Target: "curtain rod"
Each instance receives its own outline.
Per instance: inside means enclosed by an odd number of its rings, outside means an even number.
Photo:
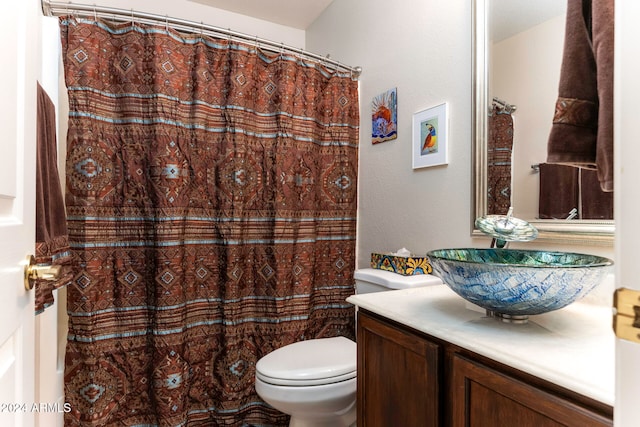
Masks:
[[[266,46],[276,51],[285,51],[294,53],[307,58],[313,59],[325,64],[330,64],[337,69],[349,72],[354,78],[358,78],[362,71],[361,66],[351,67],[329,58],[329,56],[324,57],[320,55],[305,51],[301,48],[296,48],[280,43],[235,31],[197,22],[149,13],[123,9],[66,2],[67,3],[45,0],[41,0],[42,9],[45,16],[62,16],[70,14],[81,14],[87,17],[110,19],[122,21],[133,21],[151,25],[163,24],[170,25],[176,30],[194,33],[201,33],[216,37],[222,36],[235,38],[250,43],[258,44],[262,47]]]

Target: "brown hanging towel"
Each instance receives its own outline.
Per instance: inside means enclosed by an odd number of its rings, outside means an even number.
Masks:
[[[492,113],[489,118],[487,172],[488,189],[487,202],[487,211],[489,214],[506,215],[511,204],[512,159],[514,129],[513,118],[511,114],[499,112],[496,108],[492,108]]]
[[[580,173],[581,191],[581,219],[613,220],[613,208],[613,192],[603,192],[598,184],[598,177],[596,171],[584,169]]]
[[[69,249],[64,202],[60,185],[57,164],[57,148],[55,110],[55,106],[43,88],[38,83],[37,94],[37,143],[36,178],[36,264],[62,265],[61,276],[55,281],[36,280],[35,287],[36,297],[35,308],[36,314],[41,313],[46,308],[54,303],[53,290],[65,285],[70,281],[70,272],[67,266],[70,262],[71,257]]]
[[[579,177],[579,169],[571,166],[560,165],[543,163],[539,165],[540,182],[539,201],[539,218],[544,219],[566,219],[570,214],[573,209],[578,209],[579,191],[578,179]]]
[[[597,169],[598,178],[602,191],[613,192],[613,77],[614,55],[614,0],[568,0],[565,41],[559,88],[559,93],[551,132],[549,137],[547,162],[564,164],[591,169]]]

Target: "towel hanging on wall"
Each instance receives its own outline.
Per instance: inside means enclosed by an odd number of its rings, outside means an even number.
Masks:
[[[68,265],[71,259],[68,240],[64,202],[61,189],[57,165],[57,146],[55,112],[54,104],[42,87],[38,83],[37,94],[37,137],[36,182],[36,264],[58,265],[62,267],[60,278],[54,281],[36,279],[35,288],[36,297],[35,308],[37,314],[54,303],[53,291],[69,283],[71,273]]]
[[[489,214],[502,215],[506,215],[511,204],[512,172],[512,158],[513,146],[514,124],[512,115],[504,112],[494,104],[489,119],[487,161],[487,211]]]
[[[565,41],[559,89],[552,129],[549,137],[547,162],[564,164],[591,169],[597,169],[599,183],[603,191],[613,191],[613,77],[614,55],[614,0],[568,0]]]
[[[562,165],[543,163],[539,165],[540,192],[539,193],[539,219],[566,219],[570,214],[572,210],[578,208],[579,200],[579,168]]]

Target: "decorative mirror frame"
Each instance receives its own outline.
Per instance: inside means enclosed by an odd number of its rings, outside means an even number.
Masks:
[[[472,236],[485,236],[482,232],[475,227],[475,219],[487,215],[487,154],[489,101],[488,96],[488,14],[489,0],[472,0],[473,70],[472,118],[473,122],[472,128],[473,154],[472,193],[471,232]],[[615,226],[615,221],[595,220],[535,220],[525,219],[539,230],[538,240],[551,241],[559,243],[572,243],[590,245],[613,245]]]

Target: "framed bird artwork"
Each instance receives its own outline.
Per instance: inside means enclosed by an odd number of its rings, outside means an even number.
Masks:
[[[448,146],[448,119],[447,115],[448,111],[447,104],[443,103],[434,107],[430,108],[414,113],[413,118],[413,127],[412,138],[413,144],[412,151],[413,167],[414,169],[439,165],[443,165],[448,163],[447,144]]]
[[[372,103],[372,143],[375,144],[395,139],[397,138],[397,88],[393,88],[373,98]]]

